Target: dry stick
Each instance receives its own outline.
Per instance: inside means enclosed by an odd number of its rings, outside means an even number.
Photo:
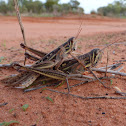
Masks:
[[[76,87],[90,82],[96,81],[97,79],[93,80],[88,80],[84,82],[83,82],[70,86],[70,88]],[[116,78],[113,76],[109,76],[111,77],[101,77],[98,79],[102,80],[100,79],[105,79]],[[67,89],[66,87],[65,89]]]
[[[9,64],[0,64],[0,68],[14,68],[13,65],[13,63]],[[26,65],[27,67],[31,67],[33,65]]]
[[[107,96],[103,96],[89,97],[85,97],[72,94],[69,93],[70,96],[71,94],[71,96],[83,99],[87,100],[88,99],[126,99],[126,97],[119,97]],[[53,92],[54,92],[63,94],[68,95],[68,93],[62,92],[55,90],[47,88],[46,89]]]
[[[126,62],[126,60],[120,60],[118,61],[113,61],[116,62]]]
[[[40,89],[45,87],[54,86],[57,84],[55,83],[51,84],[49,84],[45,85],[32,88],[26,89],[25,88],[24,92],[27,92],[35,90]]]
[[[107,62],[106,67],[105,78],[107,75],[107,69],[109,57],[108,54],[108,50],[107,53]]]
[[[123,66],[118,69],[115,71],[120,72],[123,68]]]
[[[13,67],[13,63],[9,64],[0,64],[0,68],[12,68]],[[122,63],[118,63],[116,64],[109,65],[107,66],[108,68],[112,67],[116,67],[116,68],[120,66]],[[98,69],[105,69],[107,67],[101,67]],[[27,65],[25,66],[31,67],[33,65]]]
[[[126,96],[126,93],[124,92],[116,91],[114,92],[122,96]]]
[[[13,67],[13,64],[14,62],[10,64],[0,64],[0,68],[9,68]],[[114,67],[117,68],[118,67],[122,64],[124,63],[118,63],[116,64],[108,65],[107,67],[109,68],[112,67],[110,68]],[[101,67],[98,69],[105,69],[106,67]],[[27,65],[25,66],[29,66],[29,67],[33,65]]]
[[[114,87],[115,93],[121,95],[122,96],[126,96],[126,92],[122,92],[118,87]]]
[[[126,73],[120,72],[117,71],[119,70],[115,71],[111,70],[107,70],[107,72],[108,73],[115,74],[119,75],[126,76]],[[83,77],[91,79],[93,79],[93,77],[90,77],[85,75],[77,74],[76,74],[71,75],[73,74],[69,75],[71,78],[72,76],[76,77],[74,76],[82,78],[80,77],[84,78]],[[11,64],[0,64],[0,68],[13,68],[13,63]],[[99,68],[92,68],[93,71],[104,72],[102,73],[106,72],[106,70],[103,68],[107,68],[106,67],[103,67]],[[114,64],[112,65],[107,66],[110,67],[114,67],[112,66],[117,67],[122,64]],[[26,65],[27,67],[31,67],[31,65]],[[121,67],[121,69],[122,69],[122,68]]]
[[[55,82],[54,84],[46,85],[36,87],[23,90],[25,91],[23,92],[27,92],[31,91],[43,88],[43,87],[47,87],[51,86],[56,85]],[[79,80],[87,82],[90,82],[94,80],[89,81],[91,80],[85,79],[86,80],[82,79],[82,80],[79,78],[71,78],[69,79]],[[66,78],[67,83],[67,87],[66,90],[67,88],[69,93],[70,92],[70,88],[68,80],[70,76],[69,76],[67,77]],[[89,76],[89,78],[90,78],[90,77]]]
[[[124,63],[118,63],[116,64],[115,64],[110,65],[106,66],[111,69],[114,69],[118,67],[122,64]],[[101,67],[98,69],[105,69],[106,67]]]
[[[103,48],[100,50],[102,51],[108,47],[113,45],[115,42],[112,43],[107,45]],[[121,38],[117,39],[119,40],[115,40],[117,41],[121,40]]]
[[[24,42],[25,46],[26,44],[26,42],[24,28],[22,22],[20,13],[19,8],[18,0],[13,0],[15,5],[15,8],[18,20],[22,34]],[[24,64],[25,66],[26,61],[26,57],[25,56]],[[25,52],[26,54],[26,49]]]
[[[95,78],[90,76],[79,74],[71,74],[66,76],[69,77],[67,78],[74,79],[72,77],[84,78],[91,79],[95,79]]]
[[[107,70],[107,74],[108,73],[119,75],[124,76],[126,76],[126,73],[114,71],[112,70]],[[101,72],[105,73],[106,71],[105,69],[93,68],[91,69],[94,71]]]
[[[2,107],[8,104],[7,102],[0,104],[0,107]]]
[[[121,42],[117,43],[115,43],[112,45],[117,45],[126,44],[126,42]],[[104,45],[91,45],[92,47],[105,46],[106,46],[106,44]]]
[[[83,23],[83,19],[80,25],[76,36],[75,39],[77,39],[82,29],[81,27]]]

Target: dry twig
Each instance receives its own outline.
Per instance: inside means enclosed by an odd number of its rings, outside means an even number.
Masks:
[[[0,104],[0,107],[2,107],[8,104],[7,102]]]
[[[107,70],[107,74],[108,73],[119,75],[124,76],[126,76],[126,73],[114,71],[112,70]],[[93,68],[91,69],[94,71],[101,72],[105,73],[106,71],[105,69]]]
[[[24,28],[22,22],[20,13],[19,8],[18,0],[13,0],[15,5],[15,8],[18,20],[20,27],[23,37],[24,43],[26,45],[25,33]],[[25,56],[24,64],[25,66],[26,61],[26,57]],[[25,52],[26,54],[26,49]]]
[[[89,97],[85,97],[72,94],[68,93],[70,94],[63,92],[62,92],[55,90],[47,88],[46,89],[53,92],[64,94],[66,95],[70,95],[77,98],[86,99],[84,100],[93,99],[126,99],[126,97],[121,97],[107,96],[101,96]]]
[[[108,52],[107,50],[107,60],[106,69],[105,76],[107,76],[107,70],[108,66],[107,68],[109,59]]]
[[[84,82],[83,82],[70,86],[70,88],[76,87],[81,85],[86,84],[90,82],[97,81],[97,79],[93,79],[95,80],[88,80]],[[111,77],[101,77],[99,78],[100,80],[103,79],[101,80],[105,79],[116,78],[113,76],[109,76]],[[66,87],[65,89],[67,89]]]
[[[126,96],[126,92],[122,92],[118,87],[114,87],[115,91],[115,93],[121,95],[122,96]]]

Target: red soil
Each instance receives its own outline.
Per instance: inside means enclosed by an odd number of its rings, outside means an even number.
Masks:
[[[41,89],[26,93],[19,89],[14,89],[6,87],[0,83],[0,104],[5,102],[9,103],[6,106],[0,107],[0,122],[7,121],[16,120],[20,123],[14,125],[27,126],[31,126],[36,124],[38,126],[69,126],[67,125],[74,126],[78,125],[81,126],[122,126],[126,125],[126,101],[124,100],[99,99],[95,100],[84,100],[70,96],[65,95],[51,92],[46,90],[41,93]],[[57,18],[33,18],[23,17],[23,23],[25,30],[27,44],[32,47],[43,51],[48,52],[55,48],[64,42],[69,38],[76,35],[82,18],[69,17]],[[78,38],[78,47],[77,52],[81,53],[85,53],[89,51],[94,48],[103,48],[103,45],[114,42],[126,42],[126,20],[117,19],[101,18],[92,18],[88,16],[84,16],[83,21],[82,30]],[[1,63],[3,64],[8,63],[15,61],[19,61],[23,64],[24,56],[24,51],[20,47],[20,43],[23,42],[22,36],[18,22],[16,17],[4,17],[0,16],[0,57],[4,57]],[[94,82],[72,88],[70,93],[82,96],[103,96],[107,95],[112,96],[120,96],[115,93],[114,88],[108,89],[104,88],[99,82]],[[102,60],[98,67],[106,65],[106,53],[108,49],[109,55],[109,64],[113,64],[115,60],[126,59],[126,44],[121,44],[119,45],[115,45],[105,50]],[[114,87],[115,86],[119,87],[122,91],[126,92],[126,78],[117,76],[113,79],[113,84],[110,86],[110,81],[105,80],[107,86]],[[1,79],[11,74],[18,73],[12,69],[0,69],[0,79]],[[55,89],[59,91],[68,92],[64,89],[67,85],[65,84]],[[20,107],[25,104],[29,104],[28,109],[24,112]],[[54,103],[51,102],[44,97],[50,96],[53,99]],[[70,81],[70,85],[77,83],[77,81]],[[126,68],[125,64],[122,72],[126,72]],[[31,61],[27,61],[27,64],[32,63]],[[11,113],[8,111],[14,109]],[[96,75],[101,76],[101,73]]]

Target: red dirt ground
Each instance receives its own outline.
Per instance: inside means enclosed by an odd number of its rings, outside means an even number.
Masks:
[[[20,122],[14,125],[27,126],[31,126],[35,125],[40,126],[91,126],[122,126],[126,125],[126,100],[97,99],[93,100],[84,100],[70,96],[65,95],[52,92],[46,90],[41,93],[41,89],[26,93],[19,89],[13,89],[6,87],[0,83],[0,104],[5,102],[9,103],[6,106],[0,107],[0,122],[15,120]],[[76,36],[77,32],[82,20],[83,20],[82,30],[77,40],[78,42],[78,47],[77,52],[84,54],[94,48],[98,48],[102,49],[105,45],[114,42],[126,42],[126,20],[116,19],[102,18],[98,17],[84,16],[84,18],[74,17],[70,17],[66,17],[58,18],[33,18],[23,17],[23,22],[26,36],[27,44],[32,47],[43,51],[48,52],[52,50],[73,36]],[[22,36],[18,22],[16,17],[6,17],[0,16],[0,57],[4,57],[1,63],[3,64],[10,63],[14,61],[20,61],[20,63],[23,63],[24,57],[24,50],[20,48],[20,43],[23,42]],[[104,88],[99,82],[94,82],[72,88],[70,93],[82,96],[120,96],[115,93],[114,88],[108,89]],[[113,64],[117,60],[126,59],[126,43],[124,44],[114,45],[105,50],[102,60],[98,67],[106,65],[106,54],[108,49],[109,55],[109,64]],[[117,76],[113,79],[113,83],[111,86],[110,81],[105,81],[107,86],[113,87],[116,86],[120,88],[124,92],[126,92],[126,78]],[[18,73],[12,69],[0,69],[0,79],[1,79],[11,74]],[[68,92],[64,89],[67,85],[65,84],[61,86],[56,88],[51,88],[59,91]],[[25,104],[29,104],[28,110],[24,111],[20,107]],[[54,102],[52,102],[46,99],[47,96],[51,97]],[[126,72],[126,67],[124,63],[124,68],[120,72]],[[70,85],[77,83],[77,81],[70,81]],[[27,65],[28,64],[34,63],[30,61],[27,61]],[[11,112],[10,111],[11,109],[15,109]],[[101,76],[101,74],[96,75]]]

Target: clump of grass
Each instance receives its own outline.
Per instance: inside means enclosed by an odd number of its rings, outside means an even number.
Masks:
[[[64,80],[63,82],[62,82],[55,86],[56,87],[62,86],[65,82]]]
[[[2,44],[1,42],[1,46],[5,49],[6,49],[6,42],[5,40]]]
[[[28,104],[24,104],[21,108],[24,110],[22,111],[26,111],[29,106]]]
[[[113,84],[113,80],[110,80],[110,84],[112,85]]]
[[[9,126],[13,124],[18,124],[20,122],[13,120],[12,121],[6,122],[4,122],[0,123],[0,126]]]
[[[0,57],[0,61],[1,63],[3,59],[4,61],[5,57],[1,56],[3,57]]]
[[[53,103],[55,101],[51,100],[53,99],[51,98],[48,96],[45,98]]]
[[[14,109],[10,109],[9,112],[10,113],[11,113],[16,109],[12,108]]]

